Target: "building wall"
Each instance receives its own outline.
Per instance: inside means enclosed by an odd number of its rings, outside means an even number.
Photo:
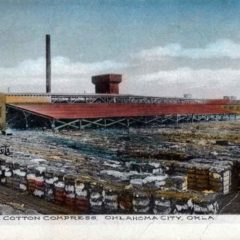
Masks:
[[[38,104],[45,103],[50,103],[51,101],[51,97],[49,96],[40,95],[36,94],[37,95],[32,94],[26,95],[28,94],[8,94],[0,93],[0,129],[4,129],[7,127],[6,124],[6,104],[26,104],[35,103],[33,104],[40,103]]]
[[[109,83],[108,82],[104,82],[100,84],[96,84],[95,87],[95,91],[97,94],[104,93],[109,93],[110,92],[109,89]]]
[[[224,109],[228,110],[233,113],[240,114],[240,104],[229,104],[231,105],[226,105],[225,104]]]
[[[6,103],[5,105],[6,101],[6,95],[4,94],[0,94],[0,129],[5,129],[6,127]]]
[[[110,88],[109,93],[114,94],[119,94],[119,84],[114,83],[110,83]]]
[[[32,95],[27,96],[21,95],[6,95],[6,103],[9,104],[27,103],[50,103],[51,101],[51,100],[50,96]]]

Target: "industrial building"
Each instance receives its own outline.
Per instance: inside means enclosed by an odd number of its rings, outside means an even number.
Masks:
[[[47,80],[47,93],[43,94],[27,93],[22,93],[0,94],[0,101],[1,111],[0,124],[2,129],[9,127],[18,127],[22,128],[37,127],[44,127],[51,128],[56,130],[65,128],[78,129],[82,129],[90,126],[101,127],[121,126],[128,127],[135,125],[159,125],[168,123],[191,122],[204,120],[208,121],[213,120],[225,120],[234,119],[240,110],[239,101],[226,98],[224,99],[200,99],[178,98],[170,98],[119,94],[119,84],[122,80],[122,76],[118,74],[107,74],[92,77],[92,82],[95,84],[96,94],[53,94],[48,91],[51,87],[48,79]]]
[[[26,94],[20,93],[0,94],[1,115],[0,122],[2,130],[8,127],[18,127],[22,128],[35,127],[44,127],[51,128],[56,130],[65,128],[78,129],[86,128],[90,126],[101,127],[122,126],[127,127],[135,125],[159,125],[169,123],[189,122],[205,120],[207,121],[214,120],[225,120],[234,119],[240,110],[239,102],[237,100],[223,99],[214,99],[216,100],[204,99],[171,98],[125,95],[119,94],[119,84],[122,80],[121,75],[117,74],[104,74],[106,75],[94,76],[92,80],[96,88],[96,94],[84,94],[78,95],[45,93],[47,94],[36,94],[32,93]]]
[[[75,129],[81,129],[92,126],[97,127],[106,127],[119,126],[128,127],[136,125],[160,125],[170,123],[219,120],[225,120],[234,119],[240,111],[240,104],[235,98],[226,96],[222,99],[193,99],[190,94],[185,94],[183,98],[173,98],[127,95],[120,94],[119,85],[122,81],[122,75],[113,73],[94,76],[92,78],[92,82],[95,86],[95,94],[55,94],[51,92],[51,56],[50,35],[46,35],[46,93],[41,94],[31,93],[4,93],[0,94],[0,105],[1,109],[0,120],[0,127],[3,130],[9,127],[18,128],[25,128],[44,127],[58,130],[66,128]]]

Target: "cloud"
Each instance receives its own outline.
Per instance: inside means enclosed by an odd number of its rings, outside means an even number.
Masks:
[[[180,44],[176,43],[172,44],[169,44],[165,46],[161,46],[150,49],[146,49],[141,51],[133,56],[133,58],[143,60],[150,61],[157,60],[161,60],[165,57],[180,57],[194,59],[202,59],[221,58],[240,59],[240,44],[236,43],[229,39],[220,39],[213,43],[208,44],[203,48],[183,48]]]
[[[120,62],[109,60],[89,63],[81,62],[74,62],[67,58],[61,56],[52,58],[52,86],[53,92],[80,93],[86,92],[89,93],[94,93],[94,87],[91,81],[91,76],[110,72],[123,73],[124,80],[120,87],[121,93],[162,96],[181,96],[185,93],[190,93],[197,97],[221,97],[224,95],[233,95],[240,96],[238,89],[240,89],[240,67],[235,69],[224,66],[218,69],[212,69],[208,67],[199,68],[194,68],[186,64],[186,67],[179,67],[178,61],[170,65],[166,60],[165,70],[161,70],[163,63],[159,64],[158,60],[164,56],[188,56],[193,58],[197,56],[199,57],[228,56],[234,58],[240,57],[240,48],[237,52],[238,45],[228,40],[220,40],[214,44],[209,44],[203,49],[199,50],[197,55],[197,49],[184,49],[180,46],[169,45],[163,48],[162,53],[158,52],[158,56],[152,49],[150,52],[144,49],[141,53],[145,52],[142,56],[141,62],[130,59],[126,62]],[[45,92],[45,58],[39,58],[34,60],[30,59],[26,60],[11,68],[3,67],[0,68],[0,76],[1,82],[0,87],[0,91],[6,91],[10,87],[11,92]],[[221,47],[225,44],[225,48]],[[138,58],[140,57],[138,52]]]
[[[123,68],[127,67],[127,64],[113,61],[107,60],[101,62],[87,63],[76,62],[76,63],[72,62],[68,59],[63,57],[56,57],[53,61],[53,70],[55,75],[59,75],[60,76],[64,75],[71,76],[77,76],[81,75],[94,74],[107,71],[114,71]]]
[[[202,81],[211,83],[212,80],[217,80],[222,82],[222,84],[229,84],[229,81],[239,81],[240,77],[240,69],[232,69],[230,68],[213,70],[211,69],[193,69],[186,67],[184,68],[180,68],[172,70],[162,70],[157,72],[145,74],[138,76],[138,79],[144,81],[149,81],[164,80],[159,82],[160,85],[163,81],[166,82],[173,82],[177,81],[186,82],[197,82]]]
[[[134,76],[132,82],[136,81],[140,82],[144,84],[144,91],[154,95],[169,96],[181,96],[185,93],[192,93],[196,97],[221,97],[224,95],[234,95],[239,96],[240,80],[240,69],[233,69],[229,68],[213,70],[209,69],[192,69],[187,67],[185,68],[180,68],[172,70],[163,70],[151,73],[139,75]]]
[[[76,62],[72,62],[67,58],[61,56],[52,58],[52,73],[57,76],[61,76],[64,75],[68,76],[83,75],[100,72],[108,70],[115,70],[121,68],[127,67],[127,64],[114,62],[115,61],[106,60],[101,62],[87,63]],[[32,61],[32,59],[25,60],[13,68],[0,68],[0,75],[8,77],[35,77],[42,76],[45,72],[45,58],[40,58]]]
[[[69,59],[61,56],[52,58],[52,83],[54,91],[76,91],[80,92],[87,91],[93,91],[93,86],[91,83],[91,76],[95,74],[99,74],[109,72],[117,71],[129,66],[125,63],[123,63],[107,60],[100,62],[87,63],[77,62],[73,62]],[[8,68],[0,67],[0,74],[1,84],[0,91],[6,91],[8,87],[12,91],[45,91],[45,59],[43,58],[33,60],[31,59],[25,60],[17,65],[16,67]]]

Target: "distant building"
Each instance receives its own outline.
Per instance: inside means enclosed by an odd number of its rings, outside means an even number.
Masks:
[[[189,93],[183,95],[184,99],[192,99],[192,94],[187,94]]]
[[[237,100],[237,97],[235,96],[224,96],[223,99],[230,100]]]

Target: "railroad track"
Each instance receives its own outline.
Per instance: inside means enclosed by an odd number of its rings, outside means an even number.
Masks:
[[[42,214],[52,215],[53,214],[78,214],[80,213],[76,211],[69,208],[52,203],[47,201],[43,199],[40,199],[29,194],[24,192],[17,191],[1,185],[0,188],[0,203],[2,204],[6,204],[11,205],[15,203],[20,206],[22,205],[27,209],[33,209]]]

